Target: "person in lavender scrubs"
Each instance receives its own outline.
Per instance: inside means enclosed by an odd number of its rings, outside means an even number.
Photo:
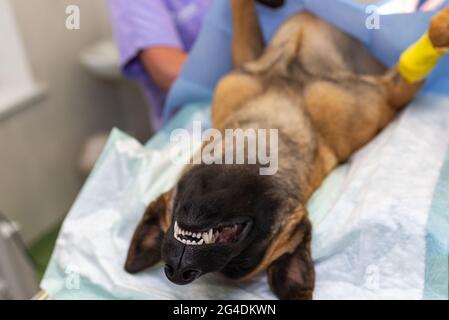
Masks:
[[[203,18],[213,0],[108,0],[108,5],[110,10],[114,32],[121,56],[121,62],[124,75],[128,78],[138,80],[143,87],[146,96],[151,107],[151,114],[154,128],[158,129],[162,126],[161,119],[162,111],[166,95],[171,86],[179,74],[191,48],[200,30]]]

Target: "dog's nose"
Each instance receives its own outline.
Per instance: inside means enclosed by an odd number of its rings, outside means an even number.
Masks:
[[[171,265],[166,263],[165,267],[165,271],[164,269],[166,275],[169,280],[177,284],[182,285],[188,284],[192,282],[196,279],[201,275],[201,271],[195,269],[189,268],[175,268]]]

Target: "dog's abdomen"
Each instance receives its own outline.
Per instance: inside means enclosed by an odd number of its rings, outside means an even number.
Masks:
[[[265,51],[259,59],[245,64],[243,68],[227,76],[218,84],[213,103],[213,121],[216,128],[232,128],[241,126],[242,119],[252,119],[254,124],[264,123],[272,128],[281,128],[291,141],[297,142],[297,153],[303,158],[312,159],[316,150],[309,146],[320,146],[333,151],[337,163],[345,160],[356,150],[366,143],[391,120],[395,113],[387,103],[386,92],[379,79],[386,69],[381,63],[377,61],[361,43],[335,27],[308,13],[303,12],[292,17],[282,25]],[[336,164],[333,160],[324,167],[331,167]],[[308,138],[304,139],[305,135],[314,139],[314,143]],[[290,159],[295,155],[290,154]]]

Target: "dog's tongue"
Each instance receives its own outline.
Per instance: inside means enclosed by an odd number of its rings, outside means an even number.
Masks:
[[[216,239],[215,243],[228,243],[233,242],[238,240],[238,236],[239,236],[243,229],[243,225],[239,224],[235,224],[235,225],[227,227],[220,227],[218,230],[219,234],[217,239]]]

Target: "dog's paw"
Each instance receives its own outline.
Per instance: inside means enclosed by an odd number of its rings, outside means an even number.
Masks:
[[[257,2],[258,2],[269,7],[274,8],[278,8],[284,5],[285,0],[257,0]]]
[[[431,20],[429,31],[429,36],[431,41],[435,48],[439,49],[440,48],[444,49],[445,48],[449,48],[449,6],[448,8],[443,9],[436,14]]]

